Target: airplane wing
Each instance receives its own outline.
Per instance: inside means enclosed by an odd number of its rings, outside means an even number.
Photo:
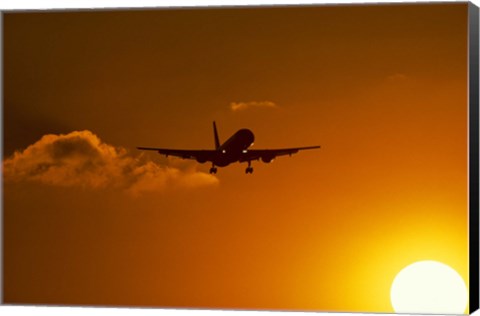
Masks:
[[[301,150],[316,149],[321,147],[319,146],[310,146],[308,147],[287,148],[281,149],[257,149],[247,150],[247,152],[243,153],[240,162],[263,159],[261,161],[268,162],[272,161],[275,157],[285,155],[291,155],[296,153]]]
[[[183,159],[193,159],[201,161],[211,161],[213,158],[216,152],[215,150],[192,150],[170,149],[161,148],[141,147],[136,148],[140,150],[144,150],[155,151],[166,156],[166,157],[171,156],[179,157]]]

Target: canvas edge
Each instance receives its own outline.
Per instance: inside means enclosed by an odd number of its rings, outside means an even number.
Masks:
[[[3,90],[4,84],[3,80],[4,70],[3,47],[4,43],[4,27],[3,20],[4,14],[3,9],[0,13],[0,102],[1,106],[0,113],[0,156],[3,162],[3,121],[4,99],[4,92]],[[4,305],[4,266],[3,262],[4,256],[4,232],[5,230],[3,225],[4,223],[4,216],[3,181],[3,170],[2,172],[2,176],[0,180],[0,305]]]
[[[469,209],[469,276],[469,313],[471,314],[479,308],[479,214],[479,117],[479,8],[474,4],[470,2],[468,9],[468,80],[469,84],[468,88],[469,110]]]
[[[408,1],[404,0],[388,0],[366,1],[359,0],[350,2],[335,2],[322,3],[318,2],[304,3],[282,3],[274,4],[270,3],[232,4],[214,4],[210,5],[206,4],[195,5],[187,4],[160,5],[132,6],[104,7],[67,7],[63,8],[59,7],[44,8],[12,9],[6,9],[2,10],[5,14],[14,13],[40,13],[73,12],[105,12],[116,11],[114,12],[131,11],[160,10],[202,10],[245,9],[274,8],[316,7],[339,7],[362,6],[397,6],[414,5],[418,6],[427,5],[468,5],[470,0],[412,0]]]

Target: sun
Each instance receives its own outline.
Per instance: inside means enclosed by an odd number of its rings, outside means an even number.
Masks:
[[[392,305],[396,313],[416,313],[439,314],[464,314],[468,303],[468,292],[465,283],[462,278],[454,269],[447,265],[436,261],[418,261],[406,267],[397,274],[392,284],[390,294]]]

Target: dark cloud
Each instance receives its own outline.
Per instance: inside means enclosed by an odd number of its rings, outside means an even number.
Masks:
[[[17,182],[26,181],[32,181],[56,186],[81,187],[96,189],[111,187],[122,189],[135,196],[144,192],[164,190],[168,187],[190,188],[219,183],[218,179],[210,174],[197,171],[192,163],[181,166],[160,165],[148,159],[146,155],[130,156],[124,148],[112,146],[101,141],[96,135],[89,131],[75,131],[64,135],[45,135],[39,140],[22,151],[17,151],[3,162],[4,180]]]

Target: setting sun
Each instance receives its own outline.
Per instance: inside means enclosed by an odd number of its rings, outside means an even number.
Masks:
[[[465,283],[457,271],[445,264],[435,261],[419,261],[408,266],[398,273],[393,282],[391,289],[391,302],[396,313],[430,313],[453,314],[464,314],[468,300],[468,292]]]

